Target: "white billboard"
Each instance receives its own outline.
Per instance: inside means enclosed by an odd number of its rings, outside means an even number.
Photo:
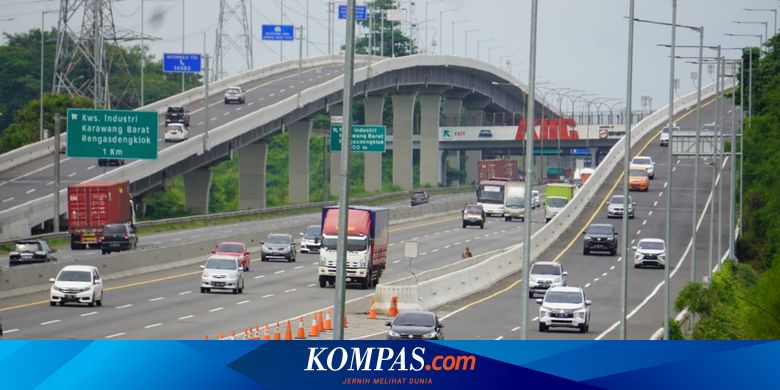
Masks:
[[[385,9],[386,15],[386,20],[391,21],[400,22],[408,21],[407,10],[403,9]]]

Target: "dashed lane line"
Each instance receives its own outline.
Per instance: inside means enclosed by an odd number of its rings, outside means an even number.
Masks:
[[[149,302],[154,302],[159,301],[164,299],[164,297],[159,297],[150,299],[149,298]]]
[[[133,306],[133,304],[127,304],[120,306],[116,307],[116,309],[121,309],[128,308]]]
[[[125,332],[119,332],[121,333],[117,333],[110,335],[104,337],[107,339],[111,339],[117,337],[122,336],[126,334]]]
[[[264,298],[263,299],[272,297],[276,294],[267,294],[265,295],[264,295],[260,298]]]
[[[216,308],[211,309],[210,308],[209,313],[211,313],[223,310],[223,307],[218,307]]]
[[[236,305],[241,305],[251,302],[251,300],[246,300],[238,302],[237,301]]]
[[[92,311],[94,312],[90,312],[79,315],[82,317],[86,317],[91,316],[99,313],[96,311]]]
[[[186,295],[192,293],[192,292],[190,289],[189,291],[184,291],[177,294],[179,295]]]
[[[285,273],[285,270],[281,270],[274,272],[274,274],[280,274]]]
[[[154,323],[156,324],[151,324],[144,327],[144,329],[149,329],[161,326],[164,324],[162,323]]]
[[[57,319],[58,320],[53,320],[40,323],[41,326],[44,326],[52,324],[61,322],[61,320]]]
[[[297,289],[296,288],[292,288],[292,289],[285,290],[284,293],[291,293],[297,291]]]
[[[185,320],[190,319],[196,317],[193,315],[187,315],[185,316],[179,317],[178,320]]]

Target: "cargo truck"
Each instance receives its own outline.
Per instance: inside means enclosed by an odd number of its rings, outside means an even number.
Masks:
[[[366,289],[378,283],[386,267],[389,226],[389,209],[360,206],[349,206],[348,217],[346,267],[346,281],[360,283],[361,288]],[[337,258],[338,224],[339,210],[337,206],[323,208],[321,221],[322,243],[318,270],[320,287],[324,288],[328,284],[335,285]]]
[[[71,249],[86,249],[91,245],[96,247],[100,246],[104,226],[110,224],[117,224],[128,223],[134,226],[135,222],[134,207],[128,181],[100,181],[76,184],[68,187],[67,203],[68,207],[68,228],[70,235]]]
[[[545,214],[546,222],[548,222],[558,214],[568,203],[572,199],[574,195],[575,186],[568,184],[549,184],[547,187],[545,203]]]
[[[478,182],[480,183],[487,180],[504,179],[502,180],[513,181],[518,180],[520,176],[517,160],[497,159],[499,160],[478,160]]]
[[[518,218],[522,221],[524,221],[525,211],[525,187],[524,183],[515,181],[516,182],[507,182],[505,188],[504,217],[505,221],[511,221],[515,218]]]

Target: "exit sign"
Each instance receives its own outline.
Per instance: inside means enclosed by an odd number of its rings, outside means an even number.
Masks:
[[[351,146],[350,150],[353,152],[376,152],[381,153],[385,152],[386,146],[386,126],[371,126],[357,125],[352,127],[351,140]],[[330,128],[331,152],[338,152],[342,150],[341,142],[342,124],[332,124]]]
[[[67,156],[72,157],[129,159],[157,159],[157,139],[158,133],[157,124],[158,114],[153,112],[117,110],[67,109]]]

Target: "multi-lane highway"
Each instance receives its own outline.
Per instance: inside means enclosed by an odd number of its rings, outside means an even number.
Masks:
[[[620,187],[615,188],[618,178],[614,177],[607,181],[600,197],[590,200],[596,206],[594,211],[583,214],[572,228],[574,234],[563,238],[560,244],[546,252],[539,260],[558,260],[568,272],[568,285],[583,287],[588,299],[592,300],[590,331],[584,334],[562,328],[540,334],[537,321],[538,306],[534,301],[529,304],[528,337],[535,339],[617,339],[620,314],[621,269],[624,261],[629,260],[628,285],[628,318],[627,338],[648,339],[662,324],[664,271],[660,269],[635,269],[632,262],[634,253],[631,249],[627,257],[622,252],[614,256],[596,254],[583,256],[581,230],[591,223],[612,223],[620,232],[623,222],[619,219],[608,220],[604,201],[614,193],[623,193]],[[518,276],[499,287],[442,307],[437,310],[446,320],[448,337],[460,339],[518,339],[521,326],[521,301],[529,297]],[[671,284],[672,300],[690,278],[691,268],[690,252],[694,169],[694,159],[673,159],[673,185],[671,257],[667,259],[672,275]],[[656,131],[651,141],[640,143],[633,153],[651,156],[655,162],[655,179],[650,182],[650,190],[646,193],[632,192],[636,217],[629,222],[629,237],[620,237],[620,240],[628,239],[633,246],[641,238],[665,238],[666,193],[668,189],[667,162],[667,148],[659,146]],[[714,209],[710,195],[713,167],[702,160],[700,167],[698,207],[700,216],[703,207],[707,207],[707,214],[700,217],[701,223],[698,231],[697,280],[707,274],[708,264],[709,213]],[[677,118],[677,123],[684,129],[695,129],[695,109]],[[702,109],[703,123],[713,122],[716,117],[715,104],[710,103]],[[724,184],[724,200],[728,198],[728,170],[730,166],[727,160],[726,169],[720,179]],[[731,123],[732,104],[726,101],[724,112],[725,123]],[[723,222],[727,225],[728,203],[719,206],[724,210]],[[728,229],[722,228],[722,237],[714,238],[727,243]],[[714,254],[715,259],[720,259],[721,255]]]

